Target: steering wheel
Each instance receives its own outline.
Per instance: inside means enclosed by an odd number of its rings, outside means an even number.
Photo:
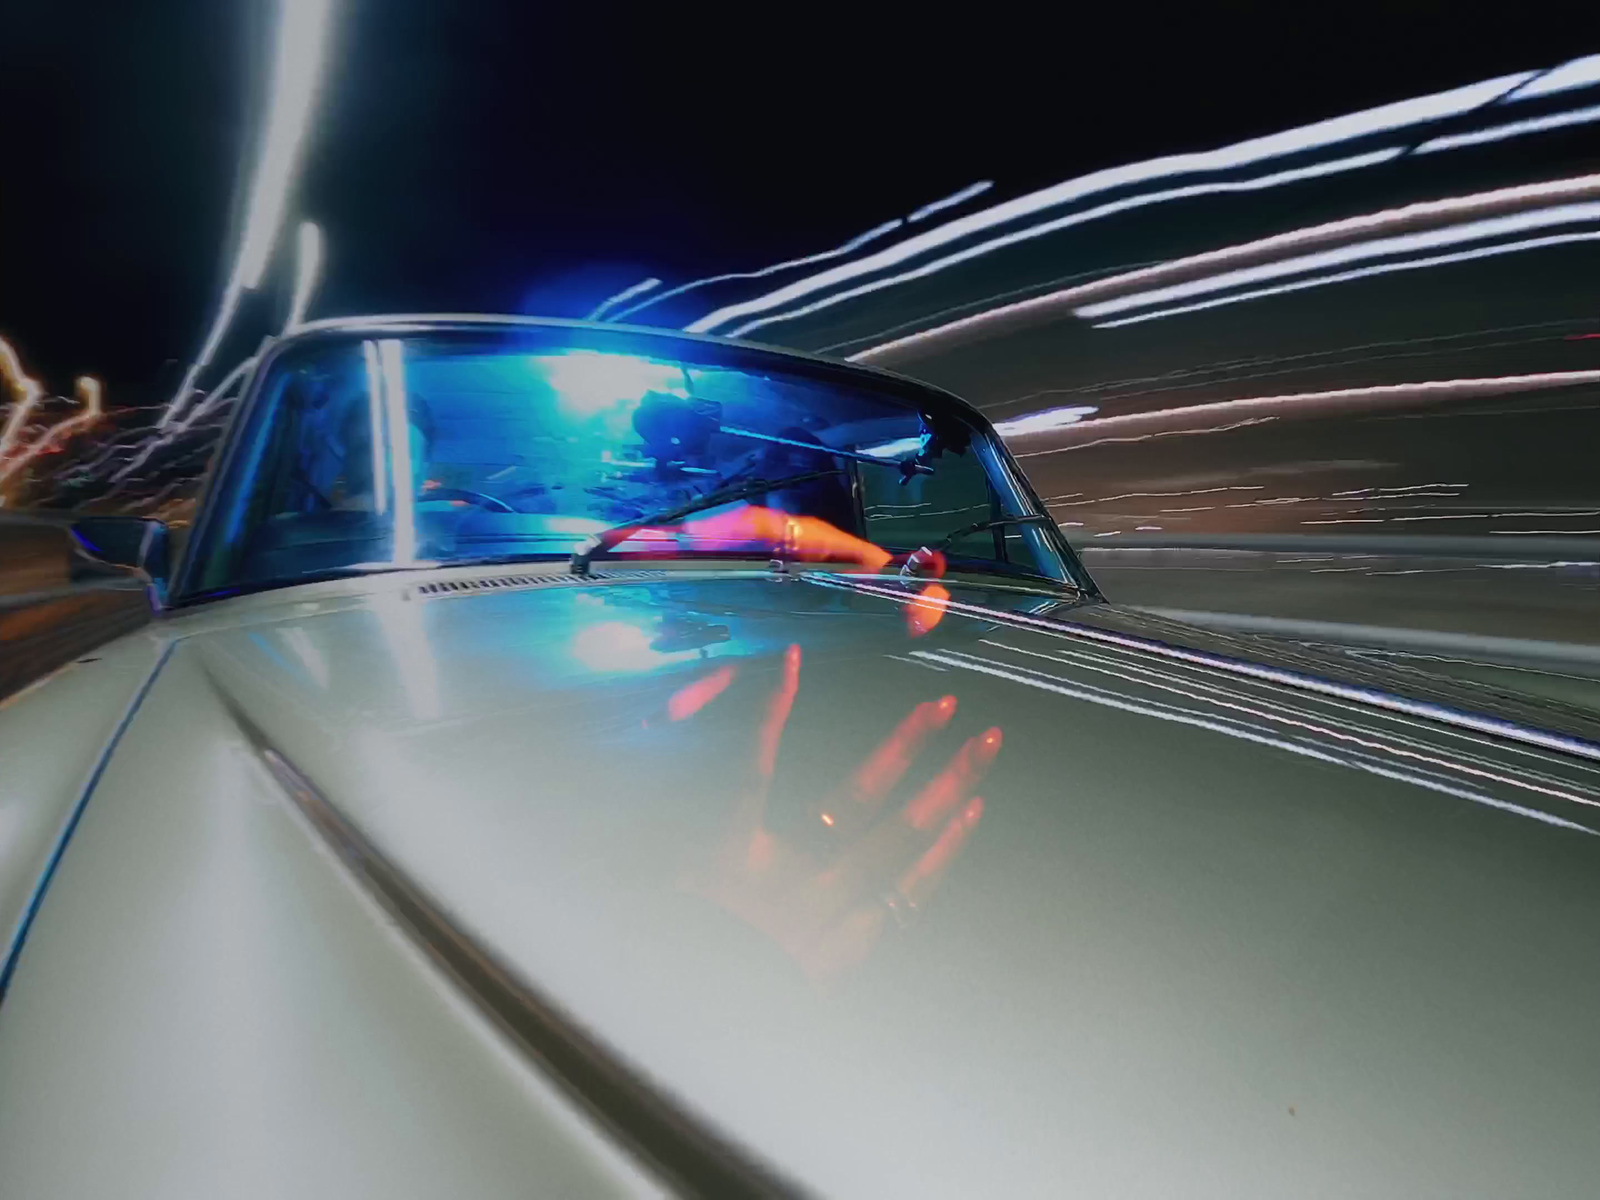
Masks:
[[[520,511],[503,500],[491,495],[473,490],[449,487],[439,487],[430,490],[423,494],[424,498],[431,500],[463,500],[491,512],[514,514]]]

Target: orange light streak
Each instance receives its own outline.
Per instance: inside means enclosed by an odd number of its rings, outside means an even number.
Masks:
[[[999,752],[1003,739],[1001,730],[997,726],[967,740],[948,764],[905,808],[905,819],[915,829],[926,830],[945,817],[976,784],[982,777]]]
[[[11,410],[0,430],[0,483],[13,476],[38,457],[59,450],[71,436],[96,422],[103,414],[103,388],[98,380],[88,376],[79,377],[75,383],[75,396],[81,408],[78,412],[49,426],[30,441],[24,441],[23,436],[29,417],[45,397],[43,386],[24,371],[19,357],[9,343],[0,338],[0,379],[12,400]]]
[[[980,819],[984,810],[984,800],[976,795],[949,821],[935,842],[900,880],[898,890],[911,904],[916,905],[931,892]]]
[[[860,766],[851,780],[851,796],[857,803],[870,804],[879,801],[898,784],[929,735],[949,723],[958,707],[956,697],[948,695],[937,701],[929,701],[918,704]]]
[[[680,721],[694,715],[723,692],[734,680],[737,671],[731,666],[725,666],[710,674],[694,681],[677,690],[670,698],[667,706],[669,720]]]
[[[774,772],[778,753],[794,701],[798,692],[801,651],[799,645],[792,645],[785,651],[782,678],[770,701],[758,734],[757,772],[763,781],[770,780]]]
[[[923,587],[917,597],[906,607],[905,612],[909,633],[914,637],[920,637],[935,628],[943,618],[950,598],[949,590],[939,583],[930,583]]]
[[[891,554],[872,543],[856,537],[819,518],[795,515],[759,506],[746,506],[689,522],[684,529],[696,540],[732,543],[758,542],[782,551],[785,557],[799,561],[841,561],[855,563],[869,571],[880,571],[892,558]]]

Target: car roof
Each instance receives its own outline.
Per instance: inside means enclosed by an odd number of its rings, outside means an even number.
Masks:
[[[292,345],[328,335],[360,336],[364,334],[534,330],[539,329],[587,331],[613,336],[630,335],[656,340],[697,343],[711,347],[734,349],[804,366],[861,375],[933,396],[984,427],[990,423],[975,406],[940,387],[915,378],[877,367],[798,349],[661,327],[565,318],[474,313],[390,313],[325,318],[307,322],[278,337],[265,350],[257,369]]]

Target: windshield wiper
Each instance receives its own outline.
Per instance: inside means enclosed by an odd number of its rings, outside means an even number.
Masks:
[[[1027,515],[1008,516],[976,522],[956,529],[928,547],[934,550],[945,550],[956,540],[969,534],[1020,524],[1053,524],[1053,518],[1046,514],[1025,514]]]
[[[762,495],[828,476],[847,474],[844,468],[837,467],[798,473],[773,480],[754,479],[702,494],[680,506],[616,525],[591,536],[572,553],[569,569],[572,575],[587,576],[592,560],[608,553],[641,529],[674,523],[689,515],[725,504]]]

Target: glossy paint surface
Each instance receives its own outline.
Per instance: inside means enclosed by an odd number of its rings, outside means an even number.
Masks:
[[[123,721],[160,660],[162,648],[159,640],[135,635],[7,698],[0,706],[0,928],[5,959],[19,939],[54,856]]]
[[[410,579],[324,586],[218,604],[164,624],[181,641],[109,768],[28,944],[0,1018],[0,1066],[31,1115],[1,1120],[4,1160],[26,1166],[41,1195],[72,1194],[46,1131],[70,1120],[78,1140],[123,1128],[127,1143],[195,1153],[197,1096],[239,1103],[260,1064],[191,1052],[262,1030],[326,1029],[328,1037],[275,1042],[298,1100],[276,1112],[286,1136],[373,1122],[367,1093],[313,1086],[298,1071],[390,1072],[390,1104],[439,1124],[424,1173],[387,1194],[439,1194],[420,1182],[517,1167],[511,1130],[556,1118],[509,1102],[476,1134],[472,1079],[531,1077],[505,1050],[460,1062],[462,1092],[424,1082],[418,1056],[468,1037],[473,1023],[416,974],[407,985],[436,998],[393,1038],[380,929],[335,922],[334,880],[307,889],[309,834],[285,826],[269,780],[247,770],[232,705],[455,924],[667,1094],[806,1190],[842,1195],[1419,1195],[1581,1194],[1597,1170],[1594,918],[1600,914],[1600,763],[1273,680],[1318,665],[1310,656],[1247,676],[1144,648],[1140,638],[1232,657],[1260,646],[1122,612],[950,580],[912,605],[858,586],[684,569],[653,578],[426,595]],[[191,1050],[166,1107],[130,1104],[153,1068],[133,1049],[157,1026]],[[166,1010],[215,1011],[253,1016],[206,1039]],[[341,1066],[356,1009],[372,1004],[363,1058]],[[266,1152],[249,1139],[214,1151],[216,1171]],[[334,1139],[342,1171],[388,1143]],[[113,951],[123,937],[163,950],[156,958]],[[62,1043],[62,1021],[107,1029]],[[443,1152],[466,1137],[472,1166]],[[299,908],[287,925],[257,915]]]

